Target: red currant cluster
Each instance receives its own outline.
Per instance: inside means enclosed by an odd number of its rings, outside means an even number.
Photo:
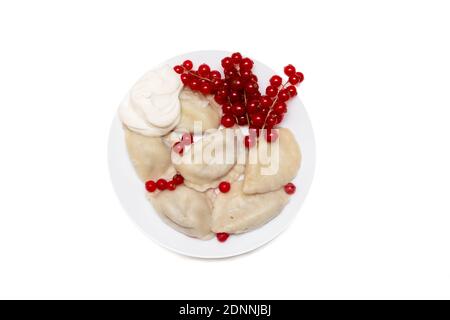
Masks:
[[[193,134],[191,133],[184,133],[181,138],[181,140],[177,142],[172,146],[172,150],[176,153],[180,155],[182,155],[184,152],[184,148],[188,145],[192,144],[193,142]]]
[[[184,183],[184,179],[182,175],[178,174],[177,174],[173,176],[172,180],[167,181],[166,179],[158,179],[156,182],[152,180],[150,180],[145,183],[145,187],[147,191],[151,193],[156,191],[157,190],[163,191],[166,190],[172,191],[176,189],[177,186],[182,184]]]
[[[193,70],[193,63],[189,60],[184,61],[182,65],[178,65],[173,68],[180,76],[183,83],[195,91],[199,91],[204,94],[213,94],[215,101],[221,105],[223,113],[221,124],[227,128],[236,125],[249,125],[250,129],[270,129],[281,123],[287,110],[286,102],[297,94],[296,85],[300,84],[304,78],[303,74],[297,71],[293,65],[288,65],[284,68],[284,72],[289,79],[283,83],[283,79],[277,75],[271,76],[270,83],[265,90],[265,95],[261,94],[257,77],[252,71],[254,63],[251,59],[242,57],[241,53],[237,52],[221,60],[224,76],[223,80],[220,71],[213,70],[206,64],[201,64],[197,70]],[[268,133],[265,138],[269,142],[274,141],[277,137],[275,133]],[[252,141],[246,136],[246,146],[250,148]]]

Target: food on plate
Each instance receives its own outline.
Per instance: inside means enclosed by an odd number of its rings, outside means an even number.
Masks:
[[[163,142],[160,137],[151,137],[142,135],[129,130],[128,128],[124,128],[125,134],[125,139],[128,153],[130,160],[134,167],[137,174],[141,180],[145,182],[149,180],[157,179],[164,176],[170,176],[174,174],[174,169],[171,161],[170,150]]]
[[[208,196],[204,193],[199,192],[187,187],[181,185],[172,191],[163,191],[155,194],[149,193],[148,197],[155,209],[163,218],[168,224],[177,230],[189,236],[201,239],[211,239],[214,235],[211,230],[211,219],[212,203]]]
[[[288,111],[288,101],[297,95],[297,86],[304,80],[303,74],[290,64],[283,69],[288,80],[274,74],[269,80],[269,84],[263,91],[253,68],[254,62],[237,52],[220,60],[220,71],[213,69],[207,64],[200,64],[196,70],[191,60],[186,60],[178,65],[164,65],[148,72],[134,85],[119,108],[119,117],[123,125],[126,145],[129,157],[139,178],[144,182],[147,198],[156,211],[169,226],[190,237],[206,240],[216,237],[219,242],[226,242],[232,234],[239,234],[259,228],[280,214],[296,191],[294,180],[300,168],[302,158],[300,148],[293,133],[287,128],[279,128]]]
[[[248,194],[263,193],[278,190],[291,181],[296,176],[301,164],[301,153],[300,148],[292,132],[286,128],[279,128],[273,132],[278,136],[275,141],[267,142],[267,139],[259,139],[257,145],[251,149],[250,156],[258,154],[254,161],[250,161],[246,164],[243,191]]]
[[[232,184],[230,190],[225,193],[219,193],[214,203],[214,208],[212,214],[212,231],[216,233],[232,233],[234,234],[246,232],[257,228],[265,224],[279,214],[289,200],[289,196],[282,188],[275,191],[259,194],[245,194],[243,191],[243,184],[241,180]]]

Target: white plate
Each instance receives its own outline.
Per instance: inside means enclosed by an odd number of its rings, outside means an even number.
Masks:
[[[113,121],[110,131],[108,149],[108,158],[111,177],[114,188],[125,210],[149,237],[164,247],[184,255],[201,258],[225,258],[249,252],[269,242],[285,230],[299,211],[312,182],[315,164],[315,145],[312,127],[305,109],[300,99],[297,97],[289,101],[288,106],[289,110],[281,126],[290,128],[294,132],[302,150],[302,163],[301,168],[294,182],[297,187],[297,191],[291,198],[288,204],[278,216],[261,228],[244,234],[230,236],[226,243],[221,243],[214,239],[207,241],[203,241],[188,237],[174,230],[163,222],[146,199],[144,185],[138,178],[130,162],[126,149],[122,127],[117,115]],[[187,59],[193,60],[195,66],[205,62],[215,69],[221,70],[220,65],[221,59],[231,53],[220,51],[197,51],[172,58],[165,63],[176,65]],[[273,74],[282,74],[282,70],[275,71],[255,60],[254,73],[258,76],[260,85],[264,89]],[[301,85],[299,92],[301,96]]]

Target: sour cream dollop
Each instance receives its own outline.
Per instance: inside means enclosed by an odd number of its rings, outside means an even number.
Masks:
[[[169,132],[179,123],[181,115],[179,95],[182,88],[182,83],[178,76],[168,64],[147,73],[135,84],[119,108],[119,116],[123,124],[133,131],[148,136],[161,136],[165,135]]]

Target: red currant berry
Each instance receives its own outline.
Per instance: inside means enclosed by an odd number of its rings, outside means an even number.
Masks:
[[[277,118],[275,113],[271,113],[267,119],[266,122],[266,126],[269,130],[269,128],[273,128],[277,123]]]
[[[295,67],[292,65],[290,64],[284,67],[284,73],[288,76],[290,76],[295,75],[296,71]]]
[[[287,112],[287,108],[286,103],[280,101],[276,103],[275,104],[273,107],[273,112],[277,114],[283,114]]]
[[[272,86],[268,86],[266,89],[266,95],[270,97],[275,97],[277,95],[278,91],[278,89],[276,87]]]
[[[292,86],[288,86],[286,89],[288,92],[291,98],[292,97],[293,97],[297,95],[297,90],[295,86],[291,85]]]
[[[225,70],[230,68],[233,67],[233,63],[231,58],[230,57],[226,57],[221,60],[221,64],[222,66]]]
[[[211,70],[209,66],[206,64],[201,64],[198,69],[198,74],[202,77],[206,77],[204,78],[208,77]]]
[[[238,117],[241,116],[245,115],[246,111],[243,105],[239,103],[235,103],[232,107],[232,111],[234,115]]]
[[[270,84],[273,86],[277,88],[282,84],[282,78],[280,76],[276,75],[275,75],[270,78]]]
[[[304,78],[304,77],[303,73],[299,72],[295,72],[297,73],[295,74],[298,78],[299,80],[298,84],[299,83],[303,82]]]
[[[230,183],[226,181],[224,181],[219,184],[219,188],[220,192],[225,193],[229,192],[231,187]]]
[[[242,70],[251,70],[253,67],[253,62],[252,60],[248,58],[243,58],[245,59],[242,59],[239,65],[241,71]]]
[[[223,104],[227,99],[227,91],[225,89],[221,89],[217,91],[214,97],[215,101],[220,104]]]
[[[158,189],[162,191],[166,189],[167,187],[167,181],[164,179],[160,179],[158,180],[157,180],[156,184]]]
[[[231,102],[235,102],[240,101],[241,97],[240,93],[237,91],[231,91],[228,96]]]
[[[247,82],[245,86],[245,90],[246,92],[251,94],[257,92],[258,90],[258,84],[255,82]]]
[[[189,74],[185,73],[183,74],[181,74],[180,78],[182,82],[184,85],[188,85],[190,82],[190,78]]]
[[[182,66],[178,65],[173,68],[176,73],[178,74],[182,74],[184,72],[184,68]]]
[[[249,149],[255,145],[256,139],[256,134],[252,135],[246,136],[244,138],[244,144],[247,149]]]
[[[157,185],[155,181],[151,180],[150,180],[145,183],[145,187],[148,192],[152,192],[156,191],[157,187]]]
[[[293,75],[289,77],[289,82],[293,85],[295,85],[299,83],[299,77],[296,76],[298,75]]]
[[[196,91],[200,89],[200,81],[195,78],[192,78],[190,81],[189,85],[192,90]]]
[[[229,234],[227,233],[217,233],[216,236],[218,241],[220,242],[224,242],[229,238]]]
[[[273,102],[271,98],[266,96],[262,96],[260,99],[260,103],[262,107],[269,107],[271,106]]]
[[[210,72],[209,77],[211,79],[221,79],[221,75],[219,71],[215,70],[214,70]]]
[[[184,177],[180,174],[175,174],[172,179],[175,183],[176,185],[180,185],[184,183]]]
[[[284,114],[277,114],[276,118],[277,120],[277,124],[281,123],[284,118]]]
[[[278,100],[282,102],[286,102],[285,101],[289,100],[290,96],[287,90],[284,89],[282,90],[278,93]]]
[[[232,105],[228,103],[223,105],[222,104],[222,108],[223,114],[228,114],[232,115],[233,113],[232,109]]]
[[[237,119],[237,121],[238,125],[243,126],[248,124],[248,120],[246,116],[244,115],[240,116]]]
[[[259,101],[255,100],[251,100],[253,101],[248,102],[247,107],[247,111],[249,114],[253,114],[257,112],[258,112],[259,108]]]
[[[242,59],[242,55],[238,52],[231,54],[232,63],[233,62],[234,64],[238,64],[240,63]]]
[[[292,183],[289,183],[284,186],[284,188],[286,193],[290,195],[294,194],[296,190],[296,186]]]
[[[227,69],[224,71],[225,77],[230,79],[231,78],[235,78],[239,76],[238,71],[234,68],[229,68],[231,69]]]
[[[182,138],[181,136],[181,140],[182,144],[187,145],[189,145],[193,143],[193,134],[188,132],[187,133],[183,133]]]
[[[212,88],[211,84],[207,83],[203,83],[200,88],[200,92],[205,95],[207,95],[211,93],[212,89]]]
[[[221,123],[224,127],[229,128],[234,126],[235,124],[235,118],[231,115],[226,114],[222,117],[221,122]]]
[[[266,140],[266,141],[270,143],[276,141],[278,137],[278,132],[276,130],[268,129],[267,128],[265,136]]]
[[[174,152],[180,155],[183,155],[184,151],[184,146],[181,142],[177,142],[173,145],[172,149]]]
[[[241,78],[245,81],[247,81],[251,79],[252,74],[250,70],[241,70],[240,72]]]
[[[174,191],[176,188],[176,183],[174,181],[171,181],[167,182],[167,189],[171,191]]]
[[[250,80],[250,81],[254,82],[258,82],[258,79],[256,75],[252,74]]]
[[[263,115],[259,113],[257,113],[252,115],[251,116],[251,122],[255,127],[260,128],[263,126],[265,120]]]
[[[242,89],[244,85],[241,79],[237,78],[233,80],[232,80],[231,84],[231,88],[234,90],[238,90]]]
[[[183,63],[183,67],[187,70],[189,71],[190,70],[193,68],[193,64],[191,60],[185,60]]]

